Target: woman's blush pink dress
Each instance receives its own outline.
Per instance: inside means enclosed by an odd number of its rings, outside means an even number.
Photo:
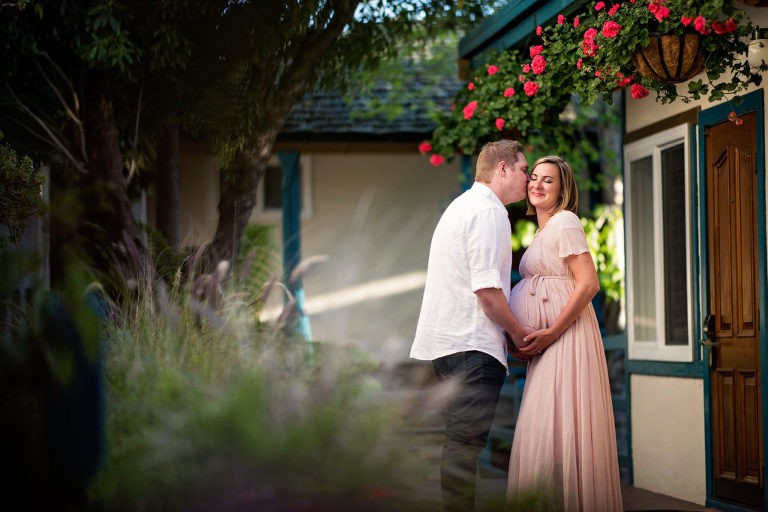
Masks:
[[[543,491],[552,499],[563,502],[557,507],[567,511],[623,511],[614,421],[607,368],[602,341],[593,307],[590,303],[569,328],[547,349],[528,363],[525,385],[511,452],[508,480],[508,499],[513,503],[520,492]],[[536,329],[548,327],[556,321],[574,289],[575,282],[564,257],[589,251],[579,218],[567,210],[555,214],[536,235],[523,257],[520,266],[522,281],[511,291],[510,308],[520,322]]]

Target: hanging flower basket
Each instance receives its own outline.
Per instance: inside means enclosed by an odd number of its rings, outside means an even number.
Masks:
[[[704,57],[701,44],[701,35],[694,33],[687,33],[678,35],[652,33],[650,37],[650,42],[648,46],[636,49],[632,57],[635,68],[642,75],[653,80],[671,84],[678,83],[688,80],[702,71],[704,66]]]

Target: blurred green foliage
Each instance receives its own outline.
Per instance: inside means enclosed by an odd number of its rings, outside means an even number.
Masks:
[[[0,131],[0,224],[8,227],[8,235],[0,231],[0,249],[9,243],[18,244],[26,226],[26,222],[29,217],[42,215],[46,209],[41,194],[44,177],[34,166],[32,159],[26,156],[20,157],[4,140],[4,135]]]

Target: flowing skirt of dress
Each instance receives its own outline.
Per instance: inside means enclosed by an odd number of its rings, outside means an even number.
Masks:
[[[508,482],[508,498],[513,504],[521,491],[543,491],[552,499],[563,500],[558,508],[568,511],[623,511],[614,420],[605,355],[594,310],[591,303],[570,327],[549,348],[529,362],[522,401],[511,452]],[[563,276],[551,277],[536,276],[522,280],[511,293],[510,308],[521,322],[535,328],[542,328],[553,324],[573,292],[574,279]]]

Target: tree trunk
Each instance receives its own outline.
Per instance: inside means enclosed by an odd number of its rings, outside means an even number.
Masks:
[[[265,172],[273,145],[294,105],[301,99],[311,81],[317,65],[342,34],[344,28],[352,19],[359,0],[341,0],[335,3],[331,19],[322,30],[309,31],[303,41],[296,43],[300,50],[295,53],[287,70],[274,80],[258,81],[259,87],[251,93],[260,98],[262,105],[262,117],[255,131],[250,135],[246,146],[237,156],[222,180],[221,193],[219,204],[219,221],[212,249],[213,262],[225,259],[233,263],[239,254],[241,238],[255,205],[257,187]],[[274,84],[264,87],[264,83]],[[261,70],[266,73],[274,70]]]
[[[155,184],[157,228],[166,239],[170,247],[176,250],[180,249],[181,239],[180,235],[181,229],[180,166],[179,158],[180,144],[180,133],[179,124],[175,119],[166,123],[164,133],[158,144],[157,153],[157,175]]]
[[[100,74],[91,77],[85,98],[84,107],[87,165],[87,182],[90,199],[86,215],[100,230],[92,241],[96,244],[105,242],[107,247],[99,247],[103,259],[97,263],[106,270],[116,257],[122,267],[121,277],[125,279],[138,277],[143,274],[149,261],[146,249],[140,235],[140,231],[133,217],[123,170],[123,159],[119,143],[119,134],[114,115],[114,106],[111,97],[109,80]]]
[[[230,166],[224,173],[221,180],[221,193],[218,206],[219,212],[219,220],[212,247],[211,256],[214,264],[225,259],[234,264],[240,252],[241,239],[256,203],[256,194],[257,188],[266,171],[271,151],[277,132],[273,130],[257,138],[258,142],[255,147],[249,147],[241,151]]]

